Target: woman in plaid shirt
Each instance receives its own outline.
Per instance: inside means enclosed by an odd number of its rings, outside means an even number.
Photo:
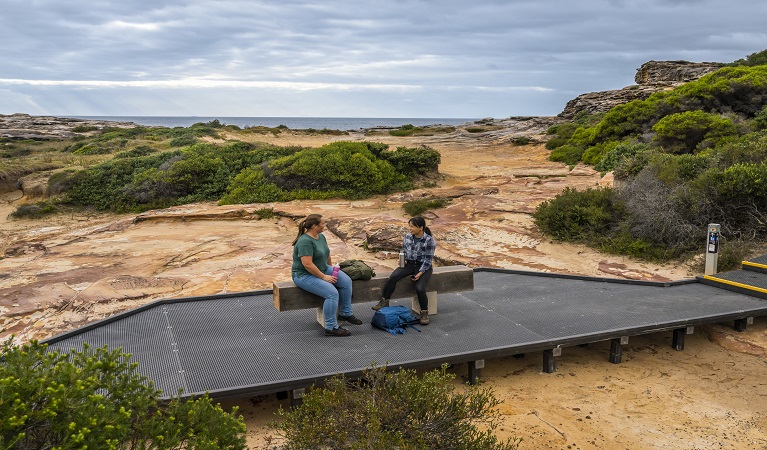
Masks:
[[[429,324],[428,311],[428,303],[426,289],[433,270],[433,260],[436,244],[430,229],[426,226],[425,219],[419,215],[408,220],[409,233],[404,238],[403,250],[405,257],[405,265],[394,270],[389,277],[383,290],[381,300],[371,309],[378,310],[385,306],[389,306],[389,299],[394,291],[397,282],[410,274],[410,279],[414,282],[420,308],[420,324],[425,325]]]

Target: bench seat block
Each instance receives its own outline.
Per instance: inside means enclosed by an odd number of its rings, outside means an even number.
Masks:
[[[430,280],[427,290],[431,292],[444,293],[474,290],[474,274],[471,268],[461,265],[453,266],[435,267]],[[275,308],[279,311],[283,311],[314,308],[323,305],[323,298],[300,289],[291,281],[273,283],[273,295]],[[381,293],[391,272],[380,274],[370,280],[353,280],[353,289],[352,303],[361,303],[377,301],[381,298]],[[416,295],[413,282],[406,278],[398,282],[392,298],[408,298]]]

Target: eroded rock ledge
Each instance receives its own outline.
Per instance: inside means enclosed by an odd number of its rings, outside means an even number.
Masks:
[[[33,116],[26,114],[13,114],[11,115],[0,115],[0,138],[19,140],[44,140],[70,138],[76,135],[86,134],[91,131],[76,132],[72,130],[79,127],[93,131],[111,127],[130,128],[138,125],[131,122],[117,122],[59,117],[45,116]]]

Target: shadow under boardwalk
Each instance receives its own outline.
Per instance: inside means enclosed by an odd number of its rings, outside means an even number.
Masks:
[[[208,392],[215,397],[265,394],[303,388],[340,373],[355,377],[372,364],[409,367],[435,367],[442,363],[474,362],[533,351],[547,352],[569,346],[665,330],[687,330],[696,325],[749,318],[767,315],[767,302],[753,296],[721,289],[692,279],[668,284],[490,269],[476,269],[474,291],[440,295],[439,312],[429,324],[396,336],[370,326],[371,304],[353,304],[354,314],[365,321],[363,325],[349,326],[351,337],[327,337],[315,320],[315,310],[277,312],[273,306],[272,290],[181,299],[161,300],[47,340],[50,350],[81,349],[84,342],[96,347],[107,346],[131,353],[140,373],[151,379],[167,398],[175,395],[181,387],[187,396]],[[409,305],[409,298],[398,303]]]

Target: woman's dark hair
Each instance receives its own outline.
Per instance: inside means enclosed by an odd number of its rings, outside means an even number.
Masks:
[[[292,244],[294,247],[300,237],[314,225],[319,225],[321,222],[322,215],[318,214],[310,214],[298,224],[298,233]]]
[[[426,225],[425,219],[420,216],[416,216],[409,219],[408,223],[413,225],[417,227],[422,227],[425,233],[431,236],[432,234],[430,229]]]

